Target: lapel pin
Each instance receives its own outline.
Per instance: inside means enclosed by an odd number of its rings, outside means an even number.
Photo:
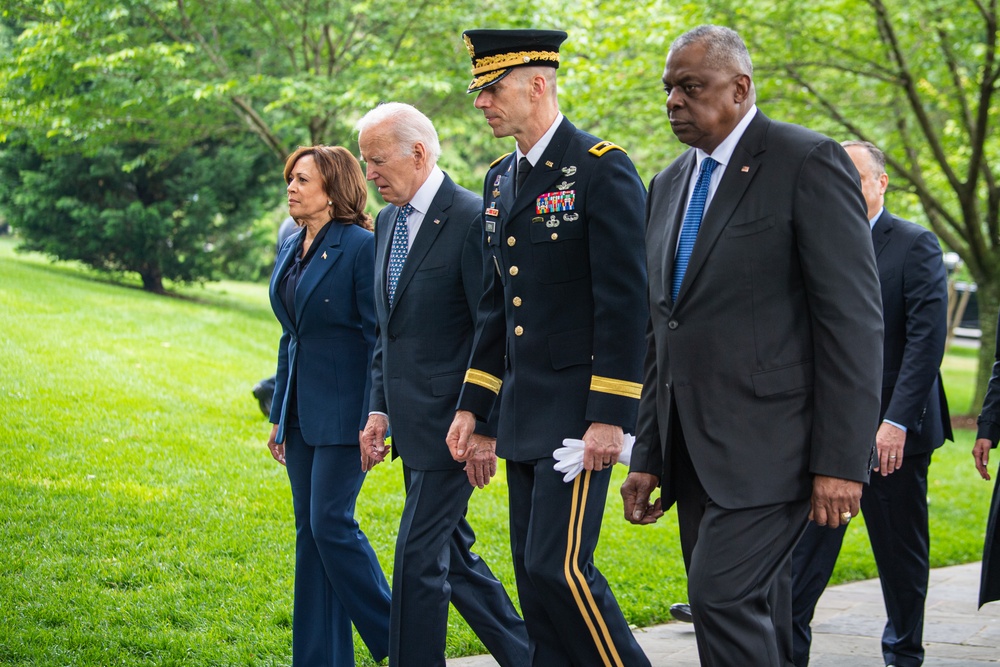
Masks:
[[[750,172],[749,171],[749,166],[744,166],[741,168],[741,172],[746,173]]]
[[[440,219],[434,219],[434,224],[440,224]]]
[[[554,163],[551,161],[547,161],[546,160],[545,165],[550,168],[554,166]]]
[[[323,260],[327,259],[327,254],[324,250],[324,252],[321,257]]]

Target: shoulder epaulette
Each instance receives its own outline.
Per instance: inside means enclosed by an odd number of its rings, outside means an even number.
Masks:
[[[490,164],[490,168],[494,167],[496,165],[505,158],[511,154],[510,152],[506,153],[507,154],[502,155],[496,159]]]
[[[627,154],[627,152],[623,148],[609,141],[601,141],[590,149],[589,153],[599,157],[612,150],[620,150]]]

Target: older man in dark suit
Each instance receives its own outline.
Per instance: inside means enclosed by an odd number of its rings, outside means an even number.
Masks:
[[[650,316],[644,383],[630,473],[622,488],[626,518],[635,523],[652,523],[676,500],[699,654],[703,665],[788,665],[791,654],[790,556],[809,516],[834,528],[858,512],[862,486],[867,481],[878,413],[882,331],[877,275],[856,170],[838,143],[800,127],[771,121],[756,108],[750,57],[740,36],[725,27],[701,26],[679,37],[670,48],[663,77],[668,115],[674,134],[691,148],[652,180],[648,194],[646,239]],[[660,483],[662,496],[651,504],[650,495]]]
[[[939,371],[947,335],[947,277],[939,242],[931,231],[893,215],[883,206],[888,180],[883,152],[869,142],[850,141],[842,143],[860,173],[879,274],[885,331],[880,416],[882,420],[876,438],[878,460],[869,486],[865,488],[860,503],[880,577],[888,619],[881,639],[884,664],[899,667],[918,667],[923,661],[922,631],[929,572],[929,546],[927,478],[932,452],[952,436],[949,413]],[[832,573],[844,537],[844,527],[832,532],[810,524],[793,555],[794,660],[796,667],[808,666],[811,637],[810,624],[815,606]]]
[[[496,458],[491,449],[496,425],[479,422],[474,439],[485,446],[464,466],[451,458],[445,439],[469,358],[484,273],[480,198],[455,184],[436,164],[441,148],[431,120],[411,105],[388,103],[375,108],[358,122],[359,144],[369,178],[389,205],[380,212],[376,224],[375,298],[378,328],[372,368],[371,411],[362,442],[362,463],[367,470],[385,457],[384,439],[391,424],[392,446],[402,460],[406,494],[396,546],[391,603],[389,656],[392,667],[444,665],[449,601],[453,604],[503,667],[528,665],[527,635],[523,623],[501,583],[472,548],[476,537],[465,516],[473,488],[486,486],[496,469]]]

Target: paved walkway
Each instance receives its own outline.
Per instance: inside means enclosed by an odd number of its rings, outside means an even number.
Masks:
[[[979,562],[932,570],[926,609],[924,640],[927,667],[977,667],[1000,664],[1000,602],[988,604],[981,610],[977,610],[980,568]],[[818,603],[813,625],[814,634],[810,667],[883,667],[880,648],[880,636],[886,619],[879,582],[874,579],[828,588]],[[689,624],[674,622],[663,625],[636,630],[636,636],[655,667],[695,667],[699,665],[693,627]],[[487,655],[448,660],[448,667],[497,667],[497,662]]]

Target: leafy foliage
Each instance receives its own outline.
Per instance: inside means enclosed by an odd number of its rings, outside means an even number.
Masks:
[[[88,157],[74,152],[45,158],[26,145],[18,145],[0,153],[0,207],[23,240],[23,249],[39,251],[58,259],[79,261],[96,268],[114,272],[131,271],[139,273],[146,291],[163,292],[163,278],[184,282],[217,278],[225,264],[246,256],[253,247],[274,241],[262,238],[253,222],[263,201],[273,195],[273,169],[266,156],[242,146],[207,143],[189,147],[165,163],[147,164],[145,145],[106,146]]]

